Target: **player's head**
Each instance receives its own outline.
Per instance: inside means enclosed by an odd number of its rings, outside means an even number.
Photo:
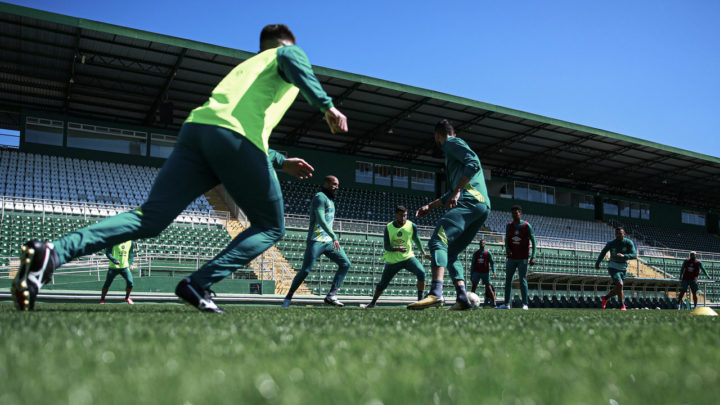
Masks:
[[[339,187],[339,181],[336,176],[331,175],[327,175],[323,181],[322,190],[330,199],[334,199],[336,194]]]
[[[285,45],[294,45],[296,42],[295,36],[287,26],[283,24],[269,24],[264,27],[260,35],[260,51],[263,51]]]
[[[407,219],[407,208],[401,205],[399,205],[395,207],[394,216],[395,219],[400,226],[404,225],[404,224]]]
[[[485,243],[484,239],[482,239],[479,241],[479,245],[480,249],[484,251],[484,250],[486,246],[486,241]]]
[[[520,221],[522,217],[522,207],[518,205],[515,205],[511,207],[511,214],[514,221]]]
[[[696,260],[697,254],[695,251],[691,251],[690,254],[690,259],[692,260]]]
[[[438,146],[442,146],[448,137],[455,136],[455,132],[453,127],[451,123],[446,119],[442,119],[436,124],[434,132],[435,141]]]
[[[615,235],[617,240],[623,240],[626,234],[626,233],[623,227],[619,226],[615,228]]]

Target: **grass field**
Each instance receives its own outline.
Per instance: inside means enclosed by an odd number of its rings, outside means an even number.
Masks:
[[[478,404],[709,404],[720,399],[720,325],[718,317],[696,317],[679,311],[542,310],[520,311],[480,310],[455,313],[433,309],[415,313],[401,308],[382,308],[373,310],[293,307],[227,306],[227,316],[207,315],[181,305],[99,305],[39,303],[35,313],[17,313],[8,302],[0,305],[0,404],[68,403],[72,405],[154,403],[169,404],[258,403],[281,404]]]

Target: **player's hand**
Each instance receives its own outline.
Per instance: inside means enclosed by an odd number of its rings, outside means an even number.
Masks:
[[[314,170],[314,168],[304,160],[300,158],[287,158],[282,165],[282,170],[286,173],[297,178],[302,180],[307,179],[311,177]]]
[[[449,210],[457,206],[457,203],[460,196],[460,191],[456,191],[446,200],[445,207],[448,211]]]
[[[117,261],[117,260],[113,262],[115,265],[119,265],[120,263],[120,261]]]
[[[417,218],[421,218],[426,216],[429,214],[430,210],[429,206],[427,205],[423,205],[416,211],[415,215]]]
[[[130,268],[130,270],[134,270],[138,267],[135,265],[131,265]]]
[[[403,253],[407,252],[407,247],[400,245],[400,246],[395,247],[396,251],[403,252]]]
[[[530,267],[531,266],[534,266],[535,264],[535,259],[533,258],[531,258],[529,262]]]
[[[616,257],[621,258],[625,258],[625,255],[621,253],[616,253]]]
[[[595,267],[595,269],[599,270],[600,268],[600,266],[596,264]]]
[[[333,245],[334,249],[339,251],[340,249],[340,245],[339,241],[335,240],[334,242],[333,240]]]
[[[340,133],[344,133],[348,132],[348,125],[346,116],[340,112],[336,107],[332,107],[324,113],[325,119],[330,129],[332,134]]]
[[[426,253],[423,253],[423,257],[428,260],[431,260],[431,255]]]

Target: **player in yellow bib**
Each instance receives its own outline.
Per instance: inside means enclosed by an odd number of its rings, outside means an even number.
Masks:
[[[419,260],[415,257],[412,246],[413,241],[420,251],[423,257],[429,260],[431,255],[425,253],[415,224],[407,220],[407,209],[403,206],[397,206],[394,214],[395,220],[387,225],[384,231],[384,249],[383,259],[386,263],[381,279],[377,286],[372,301],[364,308],[374,308],[379,298],[397,273],[404,268],[417,276],[417,293],[418,301],[422,299],[426,284],[426,274]]]
[[[131,271],[134,267],[134,258],[137,247],[136,243],[132,241],[127,241],[106,249],[105,253],[110,262],[105,282],[102,288],[100,304],[104,304],[110,286],[117,275],[121,275],[126,281],[126,292],[125,301],[129,304],[134,304],[130,296],[134,283]]]
[[[81,229],[51,243],[32,240],[22,246],[22,264],[10,290],[19,310],[33,309],[35,298],[41,286],[48,282],[54,270],[70,260],[126,241],[156,236],[170,224],[194,199],[221,183],[246,215],[252,225],[237,236],[224,250],[177,286],[175,293],[183,300],[202,311],[223,312],[212,300],[210,286],[248,263],[279,240],[285,233],[282,195],[275,168],[301,179],[309,178],[315,169],[302,159],[285,157],[268,147],[270,135],[298,94],[302,93],[310,105],[323,113],[332,133],[347,132],[347,118],[334,107],[331,99],[323,90],[304,52],[297,45],[293,33],[284,25],[267,25],[260,34],[260,52],[237,66],[216,86],[206,103],[192,111],[181,128],[175,148],[156,177],[147,200],[137,209],[111,217],[89,227]]]

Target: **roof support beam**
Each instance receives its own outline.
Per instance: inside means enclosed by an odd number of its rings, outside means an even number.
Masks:
[[[70,68],[70,72],[67,79],[66,84],[65,98],[62,109],[64,113],[68,113],[68,108],[71,95],[72,86],[74,83],[75,66],[80,53],[78,51],[80,40],[81,34],[81,30],[78,26],[75,31],[74,45],[73,58],[71,62]],[[81,59],[81,64],[85,61]]]
[[[163,100],[167,98],[167,93],[187,52],[188,48],[183,48],[179,55],[177,57],[176,61],[164,83],[163,87],[158,93],[143,122],[144,125],[151,125],[154,123],[157,110]]]
[[[428,97],[424,97],[406,109],[387,120],[377,125],[372,129],[364,134],[355,138],[340,148],[340,151],[344,153],[353,154],[357,153],[363,147],[371,144],[374,139],[379,135],[385,134],[387,131],[392,130],[393,126],[404,119],[408,117],[431,99]]]

